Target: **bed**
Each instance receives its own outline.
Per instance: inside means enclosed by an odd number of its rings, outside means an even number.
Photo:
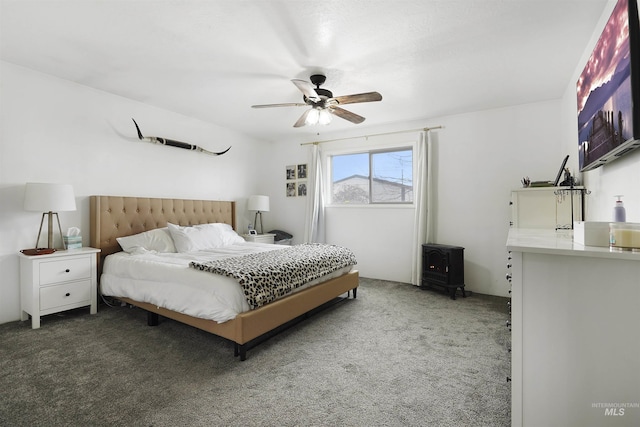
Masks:
[[[101,249],[98,278],[101,274],[106,256],[121,252],[122,248],[116,239],[166,227],[169,223],[184,226],[214,223],[228,224],[235,231],[236,204],[232,201],[221,201],[110,196],[90,196],[90,246]],[[126,297],[118,297],[122,302],[142,308],[148,312],[148,325],[158,325],[158,316],[170,318],[227,339],[234,343],[234,355],[244,362],[248,350],[272,332],[345,294],[355,297],[359,281],[358,270],[352,269],[347,273],[325,280],[251,310],[239,313],[232,319],[222,322],[187,314],[182,310],[172,310],[159,305]]]

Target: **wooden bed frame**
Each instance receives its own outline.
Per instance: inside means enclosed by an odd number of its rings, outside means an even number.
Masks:
[[[100,248],[99,277],[105,256],[122,250],[115,238],[131,235],[166,226],[168,222],[184,226],[217,222],[230,224],[236,230],[234,201],[215,201],[108,196],[90,196],[90,247]],[[117,298],[122,301],[141,308],[149,312],[148,325],[157,325],[159,315],[184,323],[230,340],[234,343],[234,355],[239,357],[243,362],[246,358],[246,351],[253,346],[252,341],[257,341],[266,334],[326,303],[352,290],[355,299],[359,280],[358,270],[353,270],[349,273],[329,280],[270,303],[257,309],[239,314],[232,320],[222,323],[194,317],[146,303],[132,300],[128,298]]]

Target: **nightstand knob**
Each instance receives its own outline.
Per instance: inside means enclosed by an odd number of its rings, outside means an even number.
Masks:
[[[68,297],[70,296],[70,293],[66,293],[65,296]]]
[[[68,273],[70,272],[70,269],[66,269],[65,272]]]

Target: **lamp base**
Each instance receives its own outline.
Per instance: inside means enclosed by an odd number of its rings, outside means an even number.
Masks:
[[[47,244],[49,249],[54,249],[53,222],[53,215],[57,216],[56,217],[60,234],[62,241],[62,232],[60,223],[58,213],[49,211],[42,214],[42,217],[39,231],[35,247],[38,248],[39,243],[43,224],[45,216],[46,214],[48,217],[48,240]]]
[[[258,215],[260,219],[260,230],[258,234],[263,234],[262,216],[262,212],[258,211],[257,211],[255,215],[254,222],[254,227],[256,230],[256,231],[258,230],[257,225],[258,227]]]

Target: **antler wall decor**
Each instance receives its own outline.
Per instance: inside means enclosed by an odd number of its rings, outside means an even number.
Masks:
[[[139,139],[145,141],[150,142],[156,144],[166,145],[185,149],[204,153],[205,154],[217,156],[224,154],[232,148],[230,147],[223,151],[219,152],[215,152],[209,151],[198,146],[174,140],[164,138],[160,137],[145,137],[143,136],[139,127],[134,118],[132,118],[136,128]]]

